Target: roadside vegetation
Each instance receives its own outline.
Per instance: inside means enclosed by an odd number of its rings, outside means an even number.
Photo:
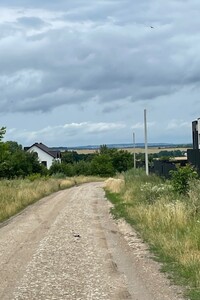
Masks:
[[[170,182],[154,175],[146,176],[142,169],[133,170],[133,155],[125,150],[110,149],[105,145],[101,146],[98,152],[91,154],[79,154],[75,151],[65,151],[62,155],[62,163],[54,162],[49,171],[38,161],[38,157],[33,153],[25,152],[17,142],[10,141],[6,142],[2,141],[6,130],[3,126],[0,130],[0,223],[19,212],[27,206],[52,193],[84,182],[97,181],[117,175],[117,179],[107,179],[106,193],[114,205],[112,212],[116,218],[125,218],[129,223],[134,225],[143,238],[147,241],[158,259],[163,262],[163,270],[168,272],[176,282],[188,287],[188,294],[192,300],[200,299],[200,183],[196,173],[189,166],[172,172]],[[169,157],[185,155],[183,152],[171,152]],[[161,152],[160,154],[155,154],[160,158],[165,157],[169,154]],[[144,158],[143,154],[139,154],[135,157],[142,162]]]
[[[115,149],[109,149],[106,145],[102,145],[97,152],[90,154],[79,154],[75,151],[68,151],[62,152],[62,157],[61,164],[55,161],[49,171],[40,163],[36,154],[24,151],[21,145],[14,141],[10,141],[4,142],[3,139],[6,132],[6,128],[1,126],[0,131],[0,222],[8,218],[21,210],[28,205],[45,196],[60,189],[68,187],[81,182],[99,180],[102,178],[113,176],[129,170],[133,167],[133,155],[127,151]],[[137,160],[143,161],[144,155],[137,154]],[[180,155],[181,153],[172,153],[170,155]],[[167,155],[161,151],[161,154],[155,155]]]
[[[181,284],[187,288],[187,296],[194,300],[200,299],[200,182],[198,178],[197,173],[187,166],[172,173],[172,180],[167,181],[154,175],[147,176],[141,169],[127,171],[121,179],[109,179],[106,183],[106,194],[113,204],[112,212],[116,218],[123,218],[136,228],[146,242],[150,245],[150,249],[154,252],[156,258],[163,262],[163,271],[167,271],[169,275],[177,284]]]
[[[132,154],[124,150],[110,149],[105,145],[102,145],[97,153],[91,154],[79,154],[75,151],[68,151],[62,152],[61,159],[61,163],[56,161],[54,162],[49,170],[39,162],[37,154],[24,151],[21,145],[14,141],[3,142],[2,140],[6,131],[5,126],[0,129],[0,179],[8,179],[25,178],[30,175],[37,174],[41,176],[51,176],[70,177],[83,175],[86,176],[97,176],[104,177],[113,176],[118,172],[124,172],[133,167],[133,159]]]
[[[112,149],[108,148],[106,145],[102,145],[99,150],[95,153],[89,154],[79,154],[75,151],[66,151],[62,153],[62,162],[60,163],[55,162],[50,169],[50,175],[58,173],[64,174],[66,176],[76,176],[80,175],[91,176],[95,176],[106,177],[113,176],[117,173],[125,172],[133,167],[133,156],[128,152],[124,150]]]
[[[0,179],[8,179],[25,178],[34,174],[41,176],[55,176],[60,178],[78,176],[82,175],[87,176],[95,176],[106,177],[113,176],[119,173],[129,170],[133,167],[133,155],[129,152],[125,150],[120,150],[112,148],[109,148],[105,145],[100,146],[100,149],[94,153],[86,154],[79,154],[75,151],[63,151],[61,157],[61,163],[56,161],[53,164],[49,170],[39,162],[37,154],[24,151],[21,145],[14,141],[10,141],[4,142],[2,141],[6,131],[6,127],[0,127]],[[155,158],[180,156],[184,155],[184,151],[176,150],[174,151],[160,151],[160,153],[150,154],[149,159],[150,163]],[[137,162],[140,166],[144,165],[144,154],[140,153],[135,155]]]
[[[132,167],[132,158],[131,154],[125,151],[118,151],[114,149],[109,149],[105,146],[101,146],[100,151],[94,154],[79,154],[74,151],[67,151],[63,153],[61,163],[54,162],[52,166],[49,170],[39,162],[38,157],[35,153],[31,153],[24,151],[21,145],[14,141],[3,142],[3,138],[6,132],[6,128],[1,126],[0,131],[0,223],[12,216],[31,204],[45,196],[57,191],[79,184],[87,182],[103,180],[104,177],[115,175],[116,172],[126,171]]]
[[[97,181],[101,180],[97,177],[89,177],[81,176],[62,179],[47,177],[41,177],[37,176],[30,176],[25,179],[5,180],[0,180],[0,222],[4,221],[22,210],[29,205],[44,197],[49,195],[60,190],[72,187],[72,186],[88,182]]]

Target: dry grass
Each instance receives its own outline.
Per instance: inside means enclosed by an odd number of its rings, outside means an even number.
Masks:
[[[153,147],[149,147],[148,149],[148,153],[151,154],[159,153],[161,151],[176,151],[178,150],[183,151],[187,151],[188,148],[167,148]],[[135,153],[145,153],[145,149],[143,148],[135,148]],[[127,150],[129,152],[133,153],[134,151],[134,149],[132,148],[127,148],[123,150]]]
[[[93,176],[76,176],[74,177],[68,177],[64,179],[61,179],[60,182],[60,187],[63,188],[67,188],[72,187],[72,186],[86,183],[91,182],[95,182],[104,181],[105,179],[99,177]]]
[[[8,218],[21,210],[28,205],[43,197],[59,190],[60,188],[60,180],[50,179],[47,180],[43,179],[38,179],[34,181],[24,180],[14,180],[10,181],[6,180],[1,180],[0,183],[0,222]]]
[[[175,150],[187,151],[188,148],[167,148],[153,147],[149,147],[148,149],[148,153],[150,154],[159,153],[161,151],[177,151]],[[143,148],[121,148],[123,149],[118,149],[120,150],[129,151],[127,152],[133,153],[135,150],[135,153],[145,153],[145,149]],[[74,150],[79,154],[92,154],[97,152],[99,150],[97,149],[81,149],[79,150]]]
[[[105,188],[114,193],[119,193],[122,189],[123,188],[125,183],[123,179],[120,179],[110,178],[106,180],[105,183]]]
[[[144,238],[151,246],[165,264],[165,270],[170,272],[189,289],[190,299],[200,299],[200,183],[197,179],[190,184],[189,196],[178,196],[173,193],[168,182],[161,182],[159,178],[149,176],[148,178],[138,170],[138,173],[128,172],[125,176],[125,187],[118,188],[118,201],[114,200],[115,208],[114,212],[117,216],[121,216],[125,218],[131,223],[135,225]],[[115,189],[110,184],[105,187],[111,192],[116,194]]]
[[[42,178],[31,181],[27,179],[23,180],[11,180],[13,181],[5,180],[0,180],[0,222],[5,220],[17,213],[27,206],[42,198],[43,197],[55,192],[59,190],[69,188],[75,185],[93,181],[100,181],[101,179],[94,177],[87,177],[82,176],[78,177],[62,179],[53,179],[55,178],[42,179]]]

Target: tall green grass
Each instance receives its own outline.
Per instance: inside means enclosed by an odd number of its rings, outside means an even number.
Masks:
[[[187,287],[187,295],[194,300],[200,299],[200,182],[194,179],[190,184],[188,195],[182,196],[175,194],[169,181],[164,181],[160,178],[156,176],[146,176],[144,172],[140,170],[135,171],[131,170],[124,175],[125,182],[117,195],[113,193],[111,186],[108,184],[106,188],[108,196],[114,204],[113,212],[116,217],[122,217],[135,226],[142,236],[147,241],[159,260],[163,261],[163,270],[168,272],[176,282]]]

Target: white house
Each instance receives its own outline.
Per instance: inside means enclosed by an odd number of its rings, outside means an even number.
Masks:
[[[25,151],[32,152],[33,152],[37,153],[39,161],[49,169],[50,168],[54,160],[61,162],[61,152],[59,151],[54,151],[48,148],[48,147],[41,143],[34,143],[33,145],[29,147],[24,147]]]

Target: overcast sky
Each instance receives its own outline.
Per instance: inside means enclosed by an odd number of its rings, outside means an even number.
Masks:
[[[39,0],[1,0],[0,9],[0,126],[7,126],[6,139],[16,141],[27,147],[35,142],[42,142],[49,146],[70,146],[94,144],[123,143],[131,143],[133,130],[136,135],[136,142],[144,142],[143,120],[145,107],[147,109],[148,129],[148,142],[158,142],[183,143],[191,142],[191,122],[200,116],[200,0],[139,0]]]

